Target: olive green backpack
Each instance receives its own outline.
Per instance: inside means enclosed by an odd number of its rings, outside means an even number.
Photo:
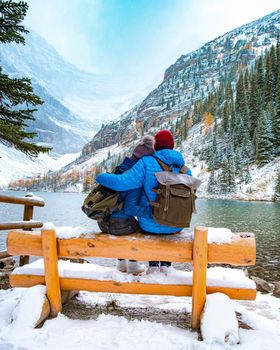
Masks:
[[[155,202],[149,202],[153,209],[153,216],[157,223],[167,226],[183,228],[188,226],[189,228],[192,215],[195,211],[195,203],[196,197],[195,193],[201,182],[200,180],[192,176],[186,174],[187,170],[187,166],[183,166],[178,173],[173,172],[172,167],[166,164],[158,158],[154,157],[157,161],[163,170],[162,172],[157,172],[155,175],[159,184],[158,188],[152,190],[157,194]]]
[[[94,220],[101,220],[112,214],[116,209],[121,209],[123,204],[118,202],[119,197],[119,193],[106,187],[102,185],[96,185],[93,189],[88,195],[85,199],[82,207],[82,211],[90,218]]]

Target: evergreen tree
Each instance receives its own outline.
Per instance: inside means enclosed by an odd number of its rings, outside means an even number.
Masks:
[[[271,95],[273,104],[275,104],[276,96],[277,81],[278,73],[278,69],[279,69],[277,65],[276,49],[274,45],[273,45],[270,50],[270,59],[271,75],[270,73],[271,79]]]
[[[244,87],[244,83],[243,74],[241,73],[237,83],[236,93],[235,108],[236,113],[242,121],[243,125],[244,128],[248,128],[248,103],[246,97],[246,92]]]
[[[258,121],[258,117],[260,113],[259,108],[258,97],[259,95],[257,78],[257,74],[255,72],[252,74],[251,81],[251,91],[249,99],[249,126],[250,138],[252,139],[256,129]]]
[[[210,152],[209,167],[210,171],[219,169],[221,160],[221,145],[219,144],[217,144],[217,139],[216,132],[213,133],[212,147]]]
[[[237,189],[236,184],[235,174],[236,170],[235,169],[234,156],[233,145],[231,144],[229,144],[227,148],[227,161],[228,161],[227,165],[228,169],[228,191],[231,193],[235,193]]]
[[[258,92],[257,100],[258,106],[258,110],[259,112],[263,111],[264,107],[264,78],[263,59],[261,55],[260,57],[257,61],[256,68],[256,76],[257,74],[256,80],[257,78]]]
[[[263,112],[260,117],[258,121],[257,131],[256,138],[256,157],[257,163],[260,167],[266,164],[271,160],[272,156],[273,149],[272,148],[271,135],[269,131],[270,129],[269,122],[267,116],[265,112]]]
[[[207,191],[209,194],[219,194],[219,189],[218,191],[217,185],[215,173],[216,172],[212,171],[211,172],[208,182]]]
[[[8,75],[3,73],[0,66],[0,142],[12,146],[30,156],[36,157],[40,152],[48,152],[50,148],[39,146],[29,141],[38,134],[26,130],[29,122],[35,120],[34,113],[37,109],[33,107],[44,102],[33,92],[30,79],[24,78],[19,79],[17,78],[11,79]],[[21,24],[26,14],[28,7],[27,3],[21,1],[17,3],[13,1],[0,1],[0,44],[15,42],[19,44],[24,44],[25,42],[23,35],[28,32]]]
[[[236,174],[240,175],[242,171],[243,167],[241,154],[240,147],[237,147],[235,150],[234,154],[235,170]]]
[[[279,156],[280,154],[280,65],[278,68],[279,73],[278,74],[277,88],[276,95],[276,106],[272,121],[273,138],[274,142],[274,152],[275,156]]]
[[[222,158],[221,165],[221,171],[218,177],[218,182],[219,190],[220,194],[226,194],[229,192],[228,185],[228,161],[225,153]]]
[[[229,111],[228,102],[225,102],[225,103],[223,107],[222,114],[222,125],[224,132],[228,132],[229,128]]]
[[[243,168],[242,178],[240,179],[246,183],[244,184],[246,184],[250,183],[252,179],[249,168],[249,165],[248,162],[245,168]]]
[[[272,81],[271,62],[270,63],[271,58],[270,54],[267,54],[265,64],[265,71],[264,90],[264,96],[265,108],[272,100],[272,92],[273,86]]]
[[[236,192],[235,172],[235,168],[232,145],[230,144],[227,149],[225,153],[223,155],[221,163],[221,170],[219,174],[217,182],[218,182],[219,190],[220,193],[223,194],[233,193]]]

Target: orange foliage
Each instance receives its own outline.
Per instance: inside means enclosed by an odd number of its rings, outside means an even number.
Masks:
[[[208,112],[205,112],[203,116],[203,118],[202,122],[204,126],[205,133],[207,134],[209,130],[213,124],[214,120],[214,118],[212,114]]]

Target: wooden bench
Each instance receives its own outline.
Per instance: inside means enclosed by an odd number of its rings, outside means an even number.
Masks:
[[[63,239],[57,239],[55,230],[51,229],[40,231],[36,234],[24,231],[10,231],[7,238],[7,246],[9,254],[16,255],[43,256],[44,260],[44,275],[24,274],[10,274],[10,284],[14,287],[29,287],[45,283],[51,310],[51,316],[55,317],[61,310],[61,290],[80,290],[100,292],[161,295],[186,296],[192,296],[192,328],[199,328],[200,316],[203,309],[207,294],[217,292],[224,293],[233,299],[253,300],[257,296],[255,287],[246,288],[207,285],[207,264],[228,264],[236,266],[255,265],[256,255],[255,235],[246,233],[235,234],[231,242],[226,244],[208,243],[207,236],[208,228],[196,227],[193,240],[183,234],[168,236],[147,236],[140,234],[116,237],[105,234],[85,235],[77,238]],[[192,284],[158,284],[135,282],[120,282],[112,280],[103,280],[79,278],[68,278],[59,276],[58,261],[60,257],[72,259],[95,257],[133,259],[144,261],[152,260],[193,263]]]

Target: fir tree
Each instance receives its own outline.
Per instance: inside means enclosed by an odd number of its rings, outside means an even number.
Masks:
[[[271,138],[269,122],[267,116],[265,112],[263,112],[260,117],[258,121],[257,131],[256,138],[256,155],[257,165],[262,166],[268,163],[272,158],[272,151],[273,153]]]
[[[228,102],[225,102],[225,103],[223,107],[222,114],[222,125],[224,132],[228,132],[229,128],[229,111]]]
[[[256,76],[257,74],[256,80],[257,78],[258,92],[257,100],[258,106],[258,110],[259,112],[263,111],[264,103],[264,78],[263,59],[261,55],[260,57],[257,61],[256,70]]]
[[[227,148],[226,155],[227,153],[227,158],[228,164],[227,162],[228,172],[228,191],[231,193],[235,193],[237,189],[236,186],[235,172],[236,172],[235,168],[234,157],[233,145],[231,144],[229,144]]]
[[[248,108],[248,104],[246,96],[246,92],[245,90],[244,83],[243,74],[241,74],[238,80],[237,85],[236,92],[235,109],[236,113],[242,121],[243,127],[247,129],[248,127],[248,115],[249,113]]]
[[[276,106],[272,121],[273,138],[274,142],[274,152],[275,156],[279,156],[280,154],[280,65],[278,68],[279,73],[278,74],[277,88],[276,97]]]
[[[240,179],[246,183],[244,184],[246,184],[250,183],[252,179],[249,168],[249,165],[248,162],[245,168],[243,168],[242,178]]]
[[[233,149],[231,145],[229,145],[226,151],[223,155],[221,162],[221,170],[219,174],[217,182],[218,182],[219,190],[220,193],[223,194],[233,193],[236,192],[235,171],[235,166],[233,154]]]
[[[209,167],[210,171],[219,169],[221,160],[221,148],[220,144],[217,144],[217,137],[215,131],[213,134],[212,146],[210,152]]]
[[[8,146],[12,146],[30,156],[36,157],[40,152],[48,152],[50,148],[39,146],[28,141],[34,138],[38,134],[26,130],[30,121],[35,120],[34,113],[37,109],[33,107],[44,102],[33,92],[30,79],[24,78],[19,79],[17,78],[11,79],[8,75],[3,73],[0,66],[0,141]],[[23,35],[28,32],[21,24],[26,14],[28,7],[27,3],[21,1],[17,3],[12,1],[0,1],[0,43],[4,44],[11,42],[15,42],[19,44],[24,44],[25,42]]]
[[[218,177],[218,181],[219,191],[221,194],[226,194],[229,192],[228,183],[228,161],[226,155],[224,154],[221,161],[221,171]]]
[[[250,138],[252,139],[256,129],[258,121],[258,117],[260,113],[259,108],[258,98],[259,94],[258,89],[257,74],[253,72],[251,80],[251,91],[249,99],[249,126]]]
[[[217,189],[217,184],[215,174],[214,170],[213,172],[212,170],[208,181],[207,192],[210,194],[219,194],[218,187]]]
[[[272,93],[273,85],[272,81],[271,62],[271,57],[269,53],[266,57],[265,66],[265,71],[264,90],[264,96],[265,108],[272,100]]]

